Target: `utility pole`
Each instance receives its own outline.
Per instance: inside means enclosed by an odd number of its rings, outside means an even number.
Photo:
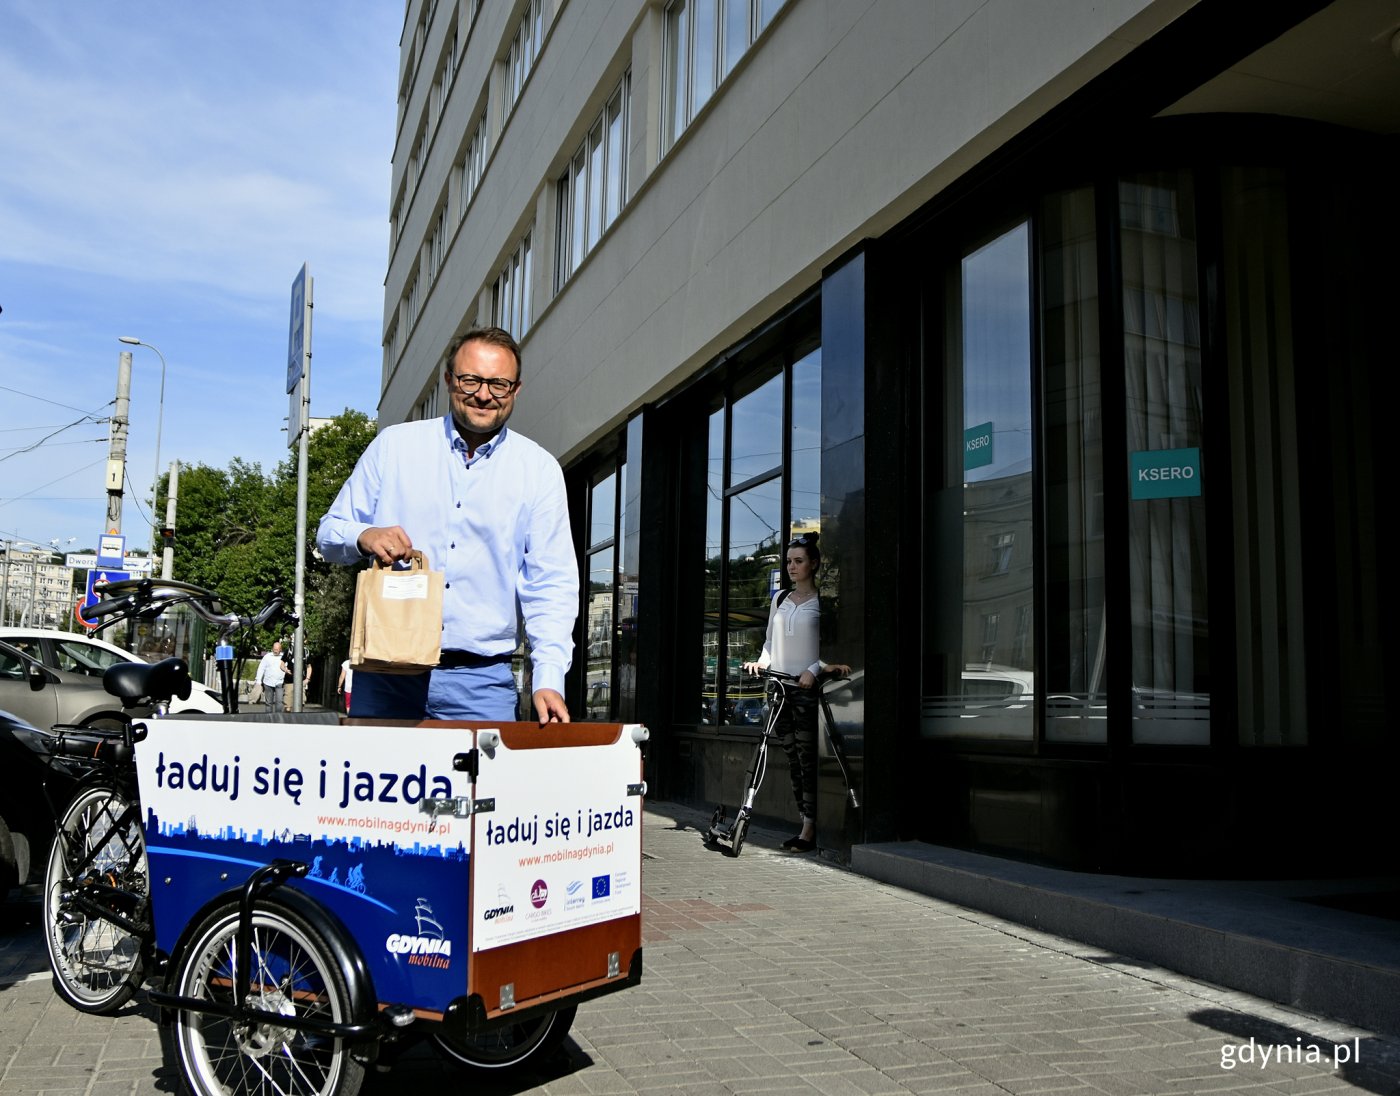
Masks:
[[[0,625],[8,624],[9,608],[9,598],[10,572],[13,542],[6,539],[4,543],[5,554],[3,579],[0,579]]]
[[[119,369],[114,412],[111,419],[109,455],[106,472],[106,487],[108,495],[107,514],[107,532],[120,533],[127,433],[129,422],[129,397],[132,363],[132,355],[128,350],[119,354]]]
[[[161,575],[162,579],[170,580],[173,576],[173,538],[176,516],[176,508],[178,491],[179,461],[174,459],[170,465],[168,484],[165,529],[163,537],[163,545]]]

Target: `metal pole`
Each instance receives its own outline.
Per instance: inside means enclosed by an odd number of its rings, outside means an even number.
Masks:
[[[176,518],[176,509],[178,492],[179,460],[170,463],[165,526],[173,534]],[[161,577],[167,580],[173,578],[173,544],[168,542],[163,546]]]
[[[128,351],[122,351],[119,356],[119,370],[114,411],[111,421],[109,455],[106,474],[106,487],[108,496],[107,513],[107,532],[119,533],[121,528],[122,497],[124,488],[126,443],[129,420],[129,396],[132,362],[132,354]]]
[[[13,542],[8,540],[4,542],[5,554],[3,579],[0,579],[0,625],[8,624],[9,614],[9,593],[11,557]]]
[[[307,533],[309,410],[310,401],[309,376],[311,361],[312,318],[314,311],[313,291],[314,283],[308,274],[306,289],[306,332],[302,376],[300,382],[300,411],[299,420],[295,585],[294,605],[298,618],[298,625],[294,637],[294,665],[293,712],[304,711],[305,674],[304,669],[305,656],[304,643],[306,537]]]

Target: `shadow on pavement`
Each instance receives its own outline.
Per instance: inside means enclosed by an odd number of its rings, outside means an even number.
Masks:
[[[1344,1042],[1335,1042],[1290,1025],[1226,1009],[1206,1008],[1189,1013],[1190,1020],[1230,1037],[1221,1046],[1221,1071],[1257,1075],[1271,1065],[1311,1064],[1364,1091],[1390,1096],[1400,1090],[1400,1054],[1391,1041],[1364,1035]]]

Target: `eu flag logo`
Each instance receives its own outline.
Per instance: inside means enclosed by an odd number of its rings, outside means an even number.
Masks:
[[[600,876],[593,877],[592,884],[592,897],[595,899],[606,898],[610,896],[610,875],[605,874]]]

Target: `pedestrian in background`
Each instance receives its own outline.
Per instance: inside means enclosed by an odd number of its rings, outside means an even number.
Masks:
[[[291,659],[284,659],[283,665],[286,678],[283,695],[283,707],[286,712],[293,712],[293,678],[294,668]],[[305,654],[304,661],[303,702],[309,692],[309,687],[312,675],[312,662],[310,656]]]
[[[271,714],[278,712],[282,694],[282,688],[287,672],[281,653],[282,646],[280,641],[274,641],[270,649],[262,656],[254,680],[255,687],[261,685],[266,713]]]
[[[350,715],[353,671],[349,657],[342,662],[337,684],[337,690],[343,697],[344,710],[346,715]]]

